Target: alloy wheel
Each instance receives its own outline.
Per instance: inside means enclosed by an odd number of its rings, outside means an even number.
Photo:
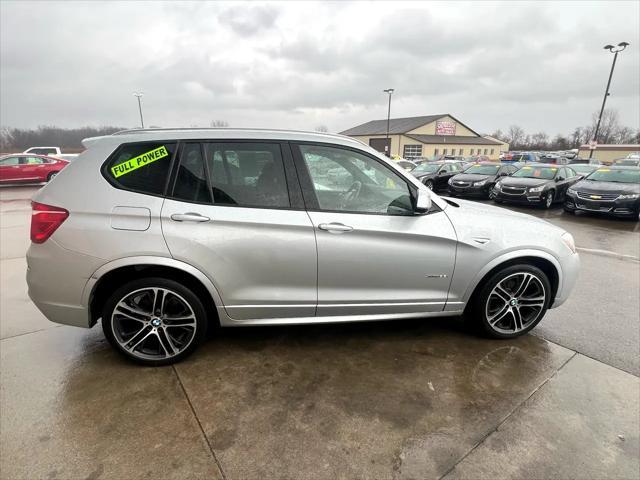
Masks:
[[[122,298],[116,305],[111,316],[111,325],[114,336],[120,347],[131,355],[144,360],[159,360],[171,358],[183,352],[192,342],[195,336],[197,327],[196,317],[193,309],[183,297],[167,288],[147,287],[129,293]]]
[[[546,300],[546,293],[544,285],[537,276],[529,272],[513,273],[501,280],[493,289],[489,295],[486,303],[485,312],[488,323],[493,330],[503,334],[512,334],[523,330],[536,321],[545,308]]]
[[[553,192],[548,192],[545,198],[545,206],[547,209],[550,208],[553,202]]]
[[[433,190],[433,182],[430,180],[425,183],[425,186],[431,190]]]

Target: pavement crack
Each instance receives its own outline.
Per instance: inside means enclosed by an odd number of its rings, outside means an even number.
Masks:
[[[173,364],[171,367],[173,370],[187,402],[192,413],[196,421],[202,435],[217,466],[222,476],[222,480],[227,480],[227,478],[221,463],[218,458],[213,447],[210,442],[206,434],[198,416],[183,383],[177,370]]]
[[[580,353],[574,351],[572,355],[555,370],[554,373],[545,380],[528,395],[523,401],[518,404],[501,420],[496,425],[496,426],[489,431],[467,452],[447,470],[439,478],[439,480],[443,479],[456,468],[456,466],[466,459],[473,451],[483,444],[485,440],[495,432],[516,412],[527,402],[542,388],[562,370],[574,357]]]

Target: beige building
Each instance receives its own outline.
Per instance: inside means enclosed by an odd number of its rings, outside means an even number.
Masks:
[[[387,120],[374,120],[347,130],[341,133],[355,138],[382,152],[388,152],[392,156],[398,155],[404,158],[413,158],[417,157],[436,158],[446,155],[466,156],[485,155],[491,159],[497,160],[500,152],[508,150],[508,144],[492,138],[482,136],[449,114],[389,119],[389,136],[387,140]]]
[[[611,164],[614,160],[626,157],[631,154],[640,154],[640,145],[634,144],[601,144],[594,150],[592,158],[604,164]],[[589,158],[590,152],[589,145],[582,145],[579,150],[579,156],[583,158]]]

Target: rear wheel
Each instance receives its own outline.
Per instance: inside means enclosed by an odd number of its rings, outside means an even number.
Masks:
[[[207,321],[205,310],[199,298],[188,288],[174,281],[162,278],[146,278],[131,281],[116,290],[106,302],[102,314],[102,326],[106,337],[115,349],[131,360],[148,365],[166,365],[180,361],[193,352],[206,336]]]
[[[49,182],[59,173],[57,172],[52,172],[48,174],[47,178],[47,182]]]
[[[526,333],[535,327],[543,317],[550,305],[551,285],[545,273],[531,265],[523,264],[508,267],[492,275],[475,297],[467,315],[471,315],[473,321],[481,327],[485,334],[494,338],[514,338]]]

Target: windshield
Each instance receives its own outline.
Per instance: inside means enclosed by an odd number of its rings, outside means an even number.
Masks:
[[[441,164],[425,163],[423,163],[419,165],[413,170],[413,173],[435,173],[440,168]]]
[[[573,164],[569,166],[578,173],[581,174],[585,174],[585,175],[594,171],[597,167],[592,165],[579,165]]]
[[[500,165],[473,165],[466,169],[464,173],[472,174],[485,175],[495,175],[500,167]]]
[[[527,166],[523,167],[512,175],[513,177],[528,178],[532,178],[545,179],[549,180],[554,178],[556,174],[558,169],[554,167],[540,167]]]
[[[589,175],[586,179],[593,181],[613,182],[620,183],[640,183],[640,169],[628,169],[621,170],[605,168],[600,168]]]

